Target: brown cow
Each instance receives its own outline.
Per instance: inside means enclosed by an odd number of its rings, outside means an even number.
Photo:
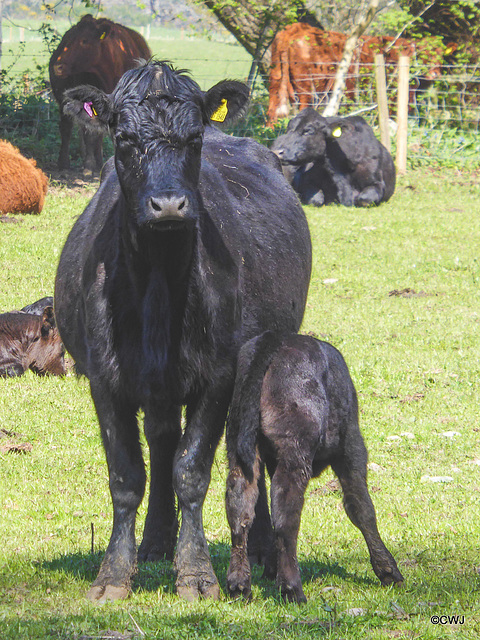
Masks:
[[[41,316],[22,312],[12,312],[0,314],[0,377],[21,376],[28,368],[40,376],[49,373],[55,375],[64,375],[66,371],[64,355],[65,351],[56,326],[52,307],[46,307]]]
[[[63,94],[66,89],[89,83],[107,93],[111,93],[124,72],[136,66],[137,59],[150,59],[151,52],[144,38],[135,31],[105,18],[96,19],[87,13],[79,22],[66,32],[57,48],[52,54],[49,64],[49,73],[52,90],[58,103],[62,104]],[[84,159],[84,173],[89,174],[100,170],[103,163],[102,144],[103,134],[89,132],[82,129],[80,133],[80,142]],[[69,148],[73,124],[72,120],[61,112],[60,122],[61,146],[58,161],[59,170],[70,168]],[[87,114],[91,106],[86,103],[85,107]]]
[[[299,110],[312,106],[317,107],[326,101],[333,86],[338,65],[342,58],[347,35],[341,33],[321,30],[304,23],[295,23],[278,33],[272,44],[272,56],[269,93],[268,125],[272,125],[277,119],[289,116],[290,105],[297,104]],[[353,99],[357,85],[357,79],[360,69],[371,69],[376,53],[384,53],[387,69],[391,70],[402,54],[415,59],[424,71],[422,77],[423,82],[431,82],[440,76],[444,52],[452,51],[455,45],[450,45],[446,48],[435,37],[425,38],[420,42],[386,36],[360,36],[346,77],[345,98]]]
[[[16,147],[4,140],[0,140],[0,213],[40,213],[43,207],[48,186],[47,176],[36,165],[35,160],[24,157]]]

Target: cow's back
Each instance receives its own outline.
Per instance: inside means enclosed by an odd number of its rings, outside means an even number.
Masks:
[[[295,193],[284,177],[278,157],[267,148],[250,139],[227,136],[214,128],[206,132],[203,151],[200,187],[203,199],[210,214],[235,260],[241,275],[245,320],[243,339],[247,339],[268,328],[286,331],[298,331],[305,307],[311,268],[311,243],[306,217]]]

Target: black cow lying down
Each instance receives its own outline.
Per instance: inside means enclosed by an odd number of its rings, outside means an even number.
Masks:
[[[40,375],[48,374],[59,375],[64,375],[66,371],[64,356],[64,348],[57,330],[53,313],[53,308],[50,306],[45,308],[41,315],[27,313],[19,311],[0,314],[0,377],[19,376],[29,369]]]
[[[274,141],[272,149],[281,159],[285,175],[299,195],[302,203],[319,206],[326,204],[337,203],[347,206],[362,206],[377,205],[388,200],[394,192],[396,176],[394,163],[390,154],[377,138],[371,128],[361,116],[323,118],[314,108],[309,107],[302,110],[289,122],[286,132]]]
[[[55,286],[55,313],[63,341],[81,373],[88,376],[107,456],[114,513],[112,535],[99,572],[87,596],[96,602],[127,597],[137,562],[135,535],[136,512],[144,494],[146,478],[139,438],[139,408],[144,411],[144,428],[149,447],[151,480],[148,512],[138,557],[150,561],[175,555],[177,593],[186,598],[220,595],[218,583],[212,568],[202,522],[202,510],[215,450],[221,436],[233,389],[237,352],[244,342],[272,326],[280,331],[297,331],[304,312],[311,267],[311,248],[307,222],[297,197],[282,174],[279,160],[271,151],[249,139],[227,136],[210,124],[230,117],[242,110],[248,98],[248,88],[240,82],[222,81],[204,93],[189,76],[165,63],[153,61],[127,72],[110,95],[88,85],[67,91],[65,111],[92,127],[111,130],[115,146],[115,168],[107,171],[98,191],[73,227],[60,257]],[[181,526],[178,539],[175,490],[181,512]],[[181,406],[186,404],[186,425],[182,434]]]
[[[268,331],[245,344],[240,351],[233,399],[227,424],[227,443],[230,472],[227,480],[226,505],[232,540],[231,560],[227,575],[227,588],[232,595],[248,597],[251,592],[251,575],[247,552],[247,539],[253,519],[258,493],[257,484],[261,461],[265,462],[271,479],[271,508],[275,535],[274,556],[268,567],[285,600],[305,602],[297,559],[297,540],[305,492],[310,478],[318,476],[329,464],[339,479],[344,493],[344,507],[350,519],[361,531],[367,543],[374,572],[384,586],[404,581],[394,559],[381,540],[377,529],[375,512],[367,487],[367,453],[358,425],[358,410],[356,392],[346,364],[339,351],[329,344],[308,336],[292,334],[282,337]]]

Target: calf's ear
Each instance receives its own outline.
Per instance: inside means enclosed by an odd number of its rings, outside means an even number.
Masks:
[[[49,306],[44,309],[42,317],[42,321],[41,332],[42,336],[45,337],[54,329],[56,325],[55,320],[53,307]]]
[[[107,131],[112,118],[112,104],[109,96],[97,88],[89,85],[82,85],[65,91],[61,108],[64,114],[73,118],[80,124],[89,129],[95,131],[102,130]]]
[[[243,83],[236,81],[224,80],[215,85],[205,93],[205,107],[207,116],[213,123],[228,123],[241,116],[245,112],[249,97],[249,88]]]

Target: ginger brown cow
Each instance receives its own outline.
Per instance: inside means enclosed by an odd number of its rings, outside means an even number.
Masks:
[[[279,32],[273,41],[269,91],[268,122],[270,126],[279,119],[289,115],[291,105],[297,105],[299,110],[311,106],[318,106],[326,103],[333,86],[338,65],[342,58],[347,35],[332,31],[324,31],[304,23],[294,23]],[[388,74],[394,69],[401,54],[416,59],[422,70],[422,88],[440,76],[444,55],[457,47],[452,43],[445,47],[438,38],[430,37],[417,41],[386,36],[360,36],[346,78],[345,97],[352,99],[357,88],[357,77],[361,69],[371,69],[377,52],[384,55]],[[414,100],[415,87],[412,87],[410,102]]]
[[[138,59],[150,59],[151,52],[144,38],[135,31],[105,18],[96,19],[87,14],[75,25],[65,33],[59,45],[52,55],[49,64],[49,71],[51,86],[56,100],[61,105],[65,89],[88,83],[108,93],[112,92],[118,81],[124,72],[135,67]],[[80,141],[84,162],[84,173],[90,173],[101,170],[103,162],[102,146],[103,134],[80,128]],[[72,119],[64,114],[61,109],[60,120],[61,146],[58,162],[59,169],[66,169],[70,168],[69,148],[73,125]],[[91,108],[86,104],[85,109]]]
[[[40,213],[43,207],[48,186],[48,179],[41,169],[36,166],[36,161],[23,156],[17,148],[7,141],[0,139],[0,213]]]

